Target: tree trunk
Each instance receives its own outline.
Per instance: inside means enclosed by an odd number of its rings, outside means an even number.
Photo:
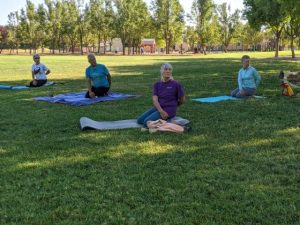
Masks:
[[[201,45],[201,49],[203,50],[201,50],[204,55],[207,55],[206,48],[206,46],[205,45]]]
[[[279,38],[278,40],[276,36],[275,45],[275,57],[278,58],[279,54]]]
[[[295,54],[294,43],[294,36],[292,36],[291,39],[291,46],[292,58],[294,59],[295,58]]]
[[[106,53],[106,46],[107,40],[105,38],[104,43],[104,56]]]
[[[278,58],[279,54],[279,46],[280,36],[280,32],[277,31],[276,33],[275,46],[275,57]]]
[[[166,54],[169,54],[169,47],[168,38],[165,38],[166,46]]]
[[[130,39],[128,42],[128,47],[127,45],[128,49],[127,48],[128,55],[131,55],[131,50],[132,42]]]
[[[71,51],[73,55],[75,52],[75,46],[74,42],[76,41],[72,40],[71,41]]]
[[[83,37],[84,36],[80,35],[80,52],[82,56],[83,54]]]
[[[227,53],[228,52],[227,47],[228,46],[224,45],[224,52]]]
[[[100,48],[101,42],[101,37],[102,36],[98,35],[98,48],[97,53],[100,54],[100,50],[101,46]]]
[[[52,44],[52,54],[54,54],[55,44],[55,39],[53,39]]]

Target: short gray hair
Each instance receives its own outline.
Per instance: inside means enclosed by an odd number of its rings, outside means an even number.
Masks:
[[[96,59],[95,55],[92,53],[88,53],[87,58],[90,59]]]
[[[40,55],[37,53],[33,55],[33,59],[38,58],[40,58]]]
[[[172,72],[173,70],[173,68],[171,64],[169,63],[166,63],[162,64],[160,71],[161,75],[161,80],[163,80],[163,74],[164,70],[168,68],[169,70],[170,68]],[[173,80],[173,76],[171,76],[171,80]]]
[[[164,70],[165,69],[169,68],[169,69],[173,70],[173,68],[171,64],[169,63],[165,63],[163,64],[162,65],[160,70],[161,74],[162,74]]]

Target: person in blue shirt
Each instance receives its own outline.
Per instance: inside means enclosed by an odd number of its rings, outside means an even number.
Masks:
[[[101,64],[97,64],[95,55],[91,53],[87,56],[89,64],[91,65],[87,68],[86,69],[86,74],[85,74],[87,81],[87,86],[88,90],[85,96],[87,98],[94,98],[97,96],[106,96],[111,86],[111,76],[108,69],[107,69],[105,65]]]
[[[232,97],[243,98],[255,95],[257,88],[259,85],[261,81],[261,77],[254,67],[250,66],[250,58],[247,54],[242,57],[242,63],[243,67],[239,70],[238,77],[238,88],[232,91],[231,94]]]

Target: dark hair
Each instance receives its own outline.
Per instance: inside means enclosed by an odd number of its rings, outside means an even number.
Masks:
[[[250,57],[249,55],[243,55],[241,59],[242,63],[243,61],[248,59],[249,61]]]
[[[279,76],[278,75],[279,79],[283,79],[284,77],[284,72],[282,71],[280,71]]]

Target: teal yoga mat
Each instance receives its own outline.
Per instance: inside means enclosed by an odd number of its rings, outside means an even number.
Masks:
[[[215,96],[211,97],[201,98],[192,99],[192,101],[200,102],[205,103],[213,103],[221,101],[235,100],[239,100],[248,99],[246,98],[237,98],[230,96]],[[265,98],[267,97],[261,96],[253,96],[254,98],[261,99]]]

